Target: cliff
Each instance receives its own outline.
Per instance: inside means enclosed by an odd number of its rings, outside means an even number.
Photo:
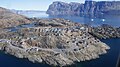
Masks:
[[[120,7],[119,9],[120,5],[120,1],[102,1],[98,2],[92,1],[85,1],[85,3],[84,4],[76,3],[67,3],[56,1],[57,2],[53,2],[49,7],[47,11],[47,14],[52,15],[73,15],[88,14],[120,14]]]
[[[21,24],[30,23],[32,22],[26,17],[21,15],[19,15],[14,13],[7,9],[0,7],[0,28],[3,28],[16,26]]]

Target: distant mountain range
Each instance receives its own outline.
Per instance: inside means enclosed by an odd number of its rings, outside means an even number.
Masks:
[[[120,14],[120,1],[100,1],[98,2],[94,1],[90,1],[86,0],[84,4],[80,3],[76,3],[72,2],[73,3],[68,3],[57,1],[52,3],[49,7],[47,11],[47,14],[52,15],[71,15],[72,13],[72,15],[87,14]]]
[[[17,14],[21,14],[34,13],[39,13],[44,12],[46,11],[34,10],[18,10],[12,9],[11,11]]]

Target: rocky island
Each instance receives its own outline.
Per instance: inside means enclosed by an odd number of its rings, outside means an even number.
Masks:
[[[0,17],[1,15],[0,22],[1,26],[0,27],[0,50],[17,57],[18,58],[26,58],[30,61],[36,63],[34,62],[45,63],[54,66],[64,66],[73,64],[76,62],[80,62],[95,59],[100,57],[98,56],[105,54],[110,47],[105,44],[106,43],[101,42],[98,38],[110,38],[116,35],[116,37],[120,37],[120,28],[115,28],[108,25],[104,25],[96,28],[87,26],[83,24],[73,22],[69,20],[61,19],[57,18],[53,19],[46,19],[30,18],[24,17],[24,16],[13,13],[8,10],[4,8],[0,8]],[[21,28],[18,29],[14,31],[11,31],[12,28],[9,27],[15,27],[22,24],[28,24],[33,23],[34,25],[33,27]],[[8,18],[4,21],[5,20],[4,17],[8,17],[10,16],[10,17],[9,21]],[[17,20],[15,17],[13,16],[17,16]],[[13,19],[11,21],[11,18],[15,18]],[[12,21],[14,22],[9,22]],[[4,16],[3,14],[4,12]],[[3,27],[2,25],[3,23]]]

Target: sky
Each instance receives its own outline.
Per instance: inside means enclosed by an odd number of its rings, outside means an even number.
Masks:
[[[52,5],[52,2],[57,1],[69,2],[67,3],[72,2],[84,3],[85,0],[0,0],[0,7],[2,7],[10,9],[23,10],[37,10],[46,11],[48,8],[51,3]],[[102,1],[100,0],[94,0],[97,1]],[[114,1],[112,0],[107,0],[110,1]],[[120,1],[120,0],[116,0],[116,1]]]

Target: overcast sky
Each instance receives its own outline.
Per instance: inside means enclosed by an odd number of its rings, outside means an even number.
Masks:
[[[24,10],[37,10],[46,11],[47,10],[49,5],[54,1],[58,1],[69,2],[77,2],[82,3],[85,1],[83,0],[0,0],[0,7],[2,7],[10,9]],[[106,0],[109,1],[115,1],[113,0]],[[100,0],[95,0],[98,1],[102,1]],[[116,0],[116,1],[120,1],[120,0]]]

